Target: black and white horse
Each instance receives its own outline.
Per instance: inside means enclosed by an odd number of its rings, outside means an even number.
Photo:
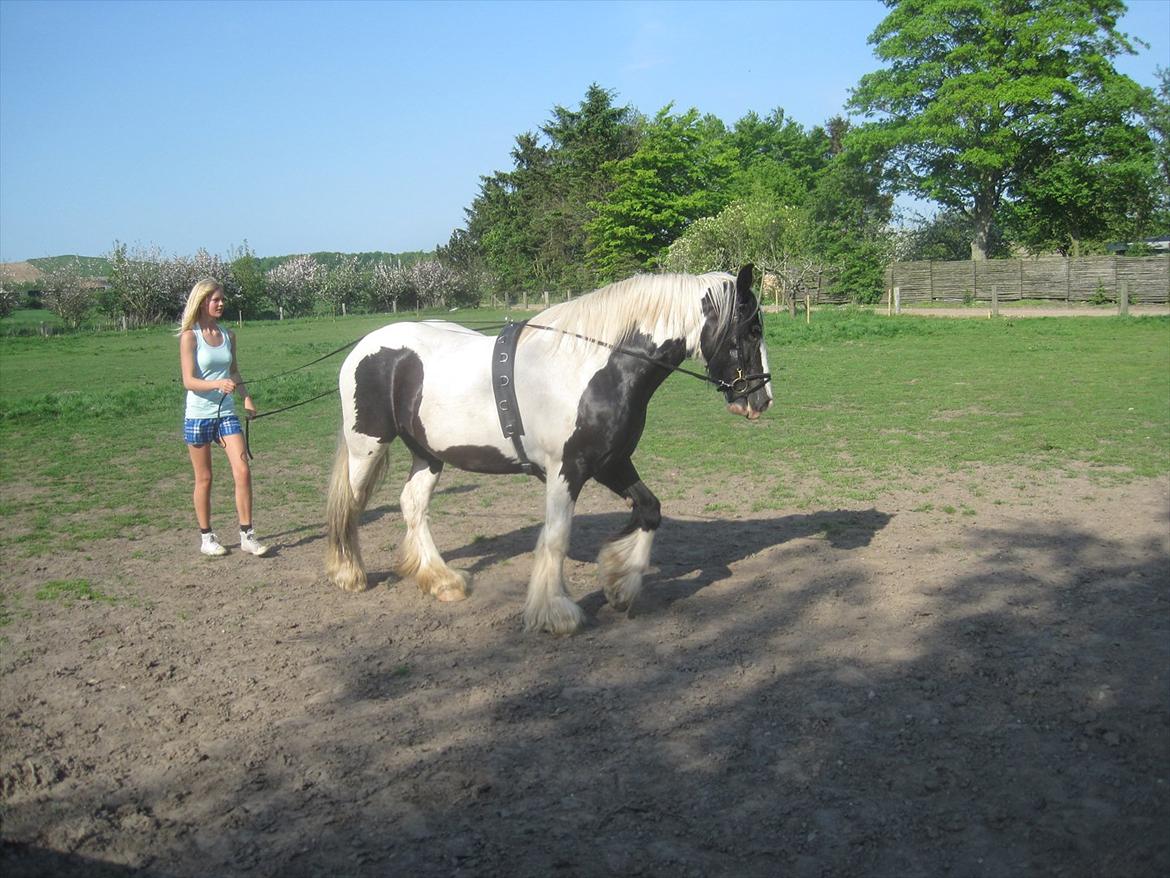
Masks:
[[[468,575],[447,566],[433,542],[427,519],[428,503],[445,464],[480,473],[534,473],[546,483],[545,524],[537,544],[524,613],[525,629],[571,634],[583,623],[584,613],[565,591],[563,571],[575,502],[590,477],[632,502],[632,515],[624,529],[604,546],[597,561],[606,599],[621,609],[638,597],[661,516],[658,498],[642,483],[631,459],[644,428],[648,403],[656,388],[690,355],[706,364],[706,377],[723,391],[730,412],[755,420],[773,402],[760,311],[752,289],[752,267],[746,266],[737,277],[723,273],[637,276],[545,310],[520,331],[512,375],[496,375],[497,340],[452,323],[437,321],[395,323],[370,333],[349,353],[339,376],[343,425],[330,486],[327,514],[329,576],[342,590],[361,591],[368,586],[357,536],[360,516],[386,466],[388,444],[399,437],[413,454],[412,469],[400,498],[407,529],[397,570],[439,601],[460,600],[467,595]],[[515,442],[502,431],[494,383],[512,383],[523,433]]]

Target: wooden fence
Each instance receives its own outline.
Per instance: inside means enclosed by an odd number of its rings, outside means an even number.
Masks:
[[[899,287],[901,301],[990,301],[994,287],[1000,301],[1027,299],[1073,302],[1117,302],[1124,283],[1131,303],[1167,303],[1170,299],[1170,253],[1141,257],[1098,256],[1077,258],[1056,257],[943,262],[927,261],[893,263],[886,269],[886,291]]]

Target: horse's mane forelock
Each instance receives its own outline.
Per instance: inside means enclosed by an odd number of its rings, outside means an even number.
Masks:
[[[729,328],[734,314],[735,278],[726,273],[713,272],[701,275],[681,274],[643,274],[610,284],[578,298],[552,306],[533,317],[530,323],[562,330],[555,334],[558,345],[589,344],[575,336],[581,336],[610,345],[620,345],[638,330],[660,338],[685,338],[689,350],[697,351],[699,335],[705,322],[701,302],[709,290],[715,316],[717,337],[722,338]]]

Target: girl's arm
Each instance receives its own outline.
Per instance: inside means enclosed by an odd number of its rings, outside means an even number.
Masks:
[[[243,388],[243,398],[244,408],[247,416],[251,417],[256,415],[256,408],[254,402],[240,373],[238,365],[238,348],[235,334],[230,330],[226,330],[230,336],[231,340],[231,348],[233,357],[231,367],[230,374],[236,385]]]

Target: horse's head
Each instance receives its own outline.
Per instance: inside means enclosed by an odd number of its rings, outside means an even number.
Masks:
[[[772,404],[772,397],[767,355],[764,340],[761,308],[752,290],[753,266],[747,265],[741,269],[735,282],[734,301],[730,314],[721,314],[710,295],[704,301],[704,310],[707,320],[701,336],[701,348],[709,376],[725,395],[729,412],[755,420]]]

